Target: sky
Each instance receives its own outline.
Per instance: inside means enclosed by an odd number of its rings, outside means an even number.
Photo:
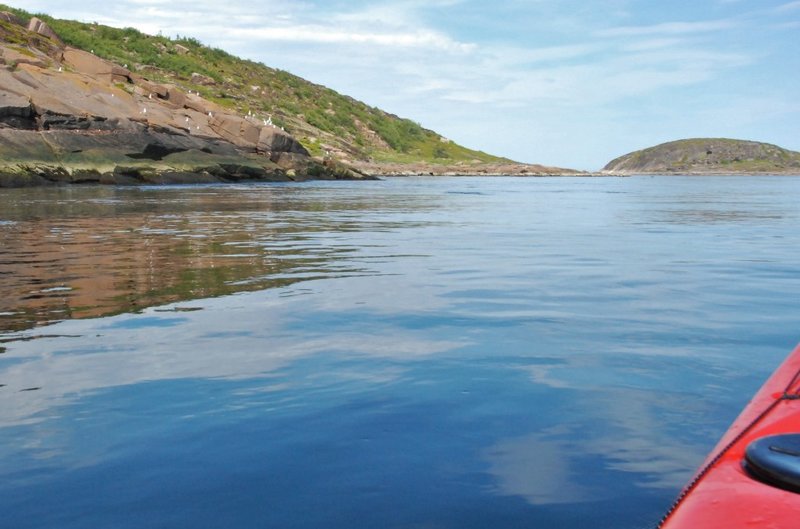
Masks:
[[[426,0],[224,0],[25,0],[6,0],[12,6],[57,17],[138,29],[146,33],[193,37],[210,46],[287,71],[423,125],[467,147],[525,162],[596,171],[617,156],[662,142],[691,137],[723,137],[761,141],[800,151],[800,0]]]

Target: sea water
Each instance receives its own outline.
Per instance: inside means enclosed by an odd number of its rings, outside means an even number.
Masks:
[[[384,181],[129,188],[85,187],[0,191],[0,527],[16,528],[444,528],[651,528],[754,391],[800,339],[800,179],[788,177],[663,177],[615,178],[397,178]]]

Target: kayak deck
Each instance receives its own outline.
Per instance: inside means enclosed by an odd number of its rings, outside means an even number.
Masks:
[[[800,432],[800,346],[798,346],[772,375],[741,413],[708,457],[692,481],[686,487],[658,527],[662,529],[718,528],[735,529],[782,529],[800,526],[800,494],[758,480],[746,469],[744,464],[747,448],[754,441],[771,436]],[[792,458],[790,449],[785,456]],[[800,452],[796,458],[800,463]]]

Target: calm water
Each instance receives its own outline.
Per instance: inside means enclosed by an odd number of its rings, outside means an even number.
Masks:
[[[756,388],[800,339],[800,178],[637,177],[622,179],[393,179],[382,182],[126,189],[106,188],[0,190],[0,528],[392,528],[650,528]]]

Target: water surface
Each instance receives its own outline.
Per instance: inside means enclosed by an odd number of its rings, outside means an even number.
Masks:
[[[382,182],[140,188],[81,187],[0,191],[0,512],[10,528],[150,527],[401,528],[642,528],[652,526],[746,401],[799,339],[800,178],[637,177],[620,179],[563,178],[525,179],[393,179]]]

